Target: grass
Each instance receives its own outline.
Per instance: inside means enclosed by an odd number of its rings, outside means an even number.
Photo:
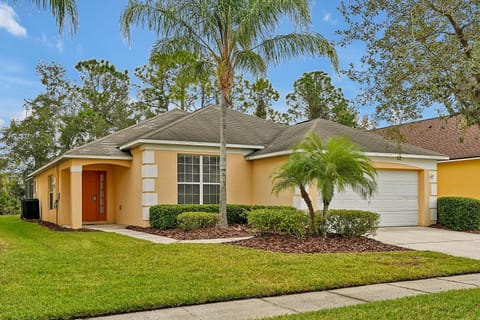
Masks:
[[[334,319],[343,319],[368,320],[372,319],[381,320],[408,320],[412,319],[421,320],[429,320],[433,319],[437,320],[464,319],[476,320],[480,318],[480,289],[468,289],[470,290],[451,291],[447,292],[409,297],[393,300],[376,302],[353,306],[319,311],[288,316],[269,318],[269,320],[311,320]]]
[[[453,257],[438,253],[408,251],[404,252],[349,254],[309,254],[303,255],[274,253],[226,245],[203,245],[187,244],[159,245],[109,233],[54,232],[35,224],[20,221],[18,217],[0,217],[0,319],[33,319],[72,318],[172,306],[317,290],[400,280],[415,279],[480,271],[480,261]]]

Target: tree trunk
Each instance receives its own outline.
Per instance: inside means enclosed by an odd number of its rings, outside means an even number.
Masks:
[[[226,181],[226,161],[227,163],[226,154],[226,135],[227,137],[226,128],[226,114],[228,106],[228,98],[222,93],[221,105],[220,130],[220,188],[219,211],[221,219],[220,218],[219,226],[224,227],[228,226],[227,214],[226,209],[227,198]]]
[[[302,199],[304,200],[306,204],[309,211],[312,232],[316,235],[318,235],[318,231],[316,226],[315,211],[313,207],[312,202],[307,191],[306,192],[305,186],[301,185],[299,186]]]
[[[327,236],[327,220],[328,216],[329,206],[330,201],[323,200],[323,208],[320,225],[320,232],[322,237],[326,238]]]

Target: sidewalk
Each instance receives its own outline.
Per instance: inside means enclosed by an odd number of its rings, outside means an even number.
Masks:
[[[212,244],[225,243],[247,239],[251,238],[251,236],[247,237],[224,238],[218,239],[211,239],[189,240],[178,240],[171,238],[127,229],[125,225],[115,224],[103,224],[101,225],[84,225],[83,227],[86,229],[115,233],[134,238],[142,240],[149,241],[153,243],[161,244],[182,243],[189,243]]]
[[[93,318],[99,320],[178,320],[214,320],[218,319],[243,320],[306,312],[370,302],[444,291],[475,288],[480,288],[480,273],[473,274],[409,281],[370,285],[307,293],[264,298],[259,298],[207,304],[163,309]]]

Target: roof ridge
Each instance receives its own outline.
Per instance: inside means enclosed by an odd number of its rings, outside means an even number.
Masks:
[[[177,124],[187,120],[191,118],[195,115],[197,115],[213,108],[217,107],[219,106],[213,105],[209,106],[207,106],[196,110],[190,113],[187,113],[187,115],[174,121],[159,128],[155,130],[136,138],[135,140],[141,139],[143,138],[147,138],[171,127]]]
[[[137,138],[137,139],[148,138],[152,136],[170,128],[177,124],[187,120],[201,113],[215,109],[221,109],[222,107],[218,105],[210,105],[205,107],[198,109],[184,117],[181,118],[164,126]],[[234,112],[239,114],[243,116],[249,117],[258,121],[263,121],[269,123],[270,125],[274,125],[278,127],[280,131],[282,131],[290,126],[282,124],[279,124],[269,120],[262,119],[253,115],[247,114],[227,107],[227,112]],[[272,139],[270,142],[274,140]]]
[[[163,113],[161,113],[155,116],[127,127],[111,133],[107,135],[81,145],[68,150],[62,154],[68,154],[75,151],[93,144],[104,140],[110,137],[115,136],[123,132],[145,124],[157,119],[169,113],[178,112],[185,113],[185,112],[177,108],[173,109]]]

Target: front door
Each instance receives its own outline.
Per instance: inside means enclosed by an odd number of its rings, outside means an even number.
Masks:
[[[82,208],[83,212],[82,215],[83,221],[102,221],[106,220],[106,171],[83,171],[82,176]]]

